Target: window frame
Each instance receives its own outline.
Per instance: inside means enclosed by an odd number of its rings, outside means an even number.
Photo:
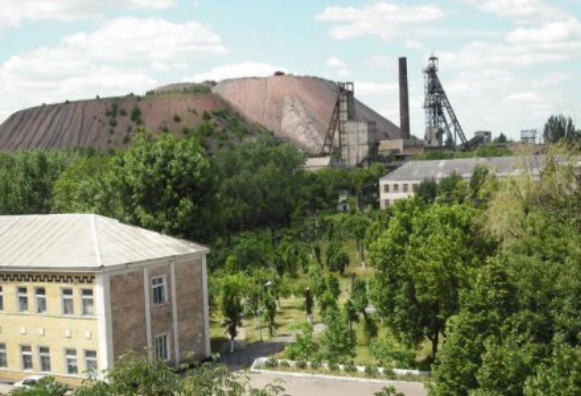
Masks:
[[[395,183],[393,185],[393,192],[395,193],[399,193],[399,184]]]
[[[35,287],[34,290],[35,312],[35,313],[40,314],[46,313],[47,311],[47,300],[46,287],[42,286],[38,287]],[[39,310],[40,306],[39,304],[39,300],[44,300],[44,310],[42,311]],[[44,294],[38,294],[39,289],[40,290],[44,290]]]
[[[171,359],[170,338],[168,333],[166,332],[167,333],[162,333],[154,337],[154,349],[155,357],[160,360],[164,362],[169,362]],[[166,357],[160,356],[158,348],[158,340],[160,339],[164,339]]]
[[[28,287],[26,286],[17,286],[16,289],[17,300],[17,304],[18,312],[21,313],[25,313],[29,312],[30,305],[28,304],[30,303],[28,295]],[[22,302],[26,300],[26,309],[22,309]],[[20,290],[23,289],[26,291],[24,293]]]
[[[93,289],[86,288],[82,288],[84,289],[81,289],[81,312],[82,316],[94,316],[95,312],[94,297],[94,293]],[[86,301],[90,301],[90,313],[87,313],[85,309],[86,308],[85,303]],[[85,292],[91,292],[90,296],[85,296]]]
[[[4,285],[0,284],[0,311],[3,311],[4,309],[4,291],[3,286]]]
[[[3,356],[3,359],[0,358],[0,369],[5,369],[8,367],[7,352],[7,348],[6,343],[2,342],[4,343],[0,343],[0,357]]]
[[[38,353],[40,368],[40,372],[45,373],[51,373],[52,371],[52,364],[50,354],[50,348],[45,346],[38,346]],[[48,370],[43,370],[43,358],[48,358]],[[42,349],[46,349],[46,352],[43,352]]]
[[[98,363],[97,350],[84,350],[83,353],[85,368],[85,369],[84,373],[88,374],[93,373],[97,373],[98,371]],[[94,371],[93,368],[89,369],[89,365],[88,362],[94,362]],[[88,352],[92,352],[94,353],[94,357],[88,357],[87,354]]]
[[[402,187],[402,191],[403,193],[407,193],[409,192],[408,189],[409,191],[408,187],[408,183],[403,183]]]
[[[167,285],[166,275],[160,275],[158,276],[154,276],[151,278],[152,298],[152,304],[155,306],[159,306],[164,304],[168,302]],[[163,300],[156,302],[156,289],[161,287]],[[161,280],[161,284],[153,284],[157,280]]]
[[[65,348],[64,351],[64,357],[65,371],[67,375],[71,375],[78,376],[79,374],[78,354],[76,348]],[[74,373],[69,371],[69,361],[70,359],[74,359],[76,371]],[[74,351],[74,355],[67,353],[70,351]]]
[[[71,287],[62,287],[61,290],[61,312],[63,316],[74,316],[75,312],[74,301],[74,289]],[[66,303],[65,305],[65,300],[70,300],[71,304],[71,312],[67,313],[65,309]],[[70,290],[71,292],[70,296],[66,295],[65,294],[65,290]]]
[[[21,365],[22,371],[33,371],[34,369],[34,363],[32,347],[30,344],[21,344],[20,347],[20,351]],[[25,360],[25,356],[28,356],[30,359],[30,367],[26,368]],[[24,348],[29,348],[29,350],[24,352]]]
[[[385,193],[389,193],[390,191],[389,184],[385,183],[387,184],[384,184],[383,192]]]

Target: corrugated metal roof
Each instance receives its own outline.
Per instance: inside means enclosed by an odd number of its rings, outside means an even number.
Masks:
[[[124,224],[114,219],[92,214],[56,214],[47,215],[0,216],[0,269],[8,268],[85,269],[96,269],[102,267],[109,267],[148,260],[208,251],[206,247],[187,241],[171,237],[141,228]]]
[[[380,181],[413,180],[422,180],[432,178],[438,180],[447,176],[455,172],[459,174],[464,178],[469,178],[477,165],[482,165],[492,169],[499,176],[519,175],[525,171],[533,174],[538,175],[544,161],[544,156],[515,156],[513,157],[501,157],[453,159],[443,160],[413,161],[406,162],[401,167],[390,173],[382,177]]]

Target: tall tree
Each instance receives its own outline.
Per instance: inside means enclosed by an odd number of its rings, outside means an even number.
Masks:
[[[550,143],[555,143],[559,141],[564,139],[573,140],[581,136],[575,129],[575,125],[571,117],[566,117],[562,115],[554,115],[549,118],[545,124],[543,131],[543,135],[545,142]]]

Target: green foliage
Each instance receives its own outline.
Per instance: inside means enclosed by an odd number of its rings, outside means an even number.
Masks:
[[[342,274],[344,273],[345,268],[349,265],[350,259],[348,255],[345,251],[341,249],[341,245],[338,241],[334,241],[330,243],[330,244],[326,254],[326,264],[330,271],[338,272]]]
[[[137,104],[132,108],[130,119],[138,125],[143,124],[143,122],[141,118],[141,110]]]
[[[434,203],[438,194],[438,184],[435,179],[425,179],[419,184],[415,194],[420,201],[424,203]]]
[[[232,343],[238,334],[237,328],[242,325],[243,309],[242,300],[247,283],[243,277],[239,275],[230,275],[222,278],[221,293],[221,312],[224,318],[223,325],[231,339]],[[233,348],[233,342],[232,344],[231,351]]]
[[[381,391],[374,393],[374,396],[405,396],[403,393],[399,392],[397,392],[395,388],[392,386],[388,386],[390,387],[384,387]]]
[[[411,350],[388,339],[377,339],[370,343],[370,351],[372,356],[378,361],[380,366],[387,369],[396,367],[399,368],[410,368],[414,362],[415,356],[415,351]]]
[[[356,339],[354,331],[349,329],[348,319],[341,312],[336,309],[329,309],[325,314],[324,320],[326,328],[320,339],[320,351],[322,359],[329,362],[340,363],[345,363],[352,360],[355,356],[355,351]]]
[[[14,389],[10,392],[10,396],[64,396],[67,392],[70,389],[65,385],[56,381],[53,377],[49,376],[42,379],[36,383],[26,388],[23,387]]]
[[[292,360],[309,360],[307,361],[315,360],[315,357],[319,349],[319,345],[315,340],[313,336],[313,328],[309,323],[305,322],[300,325],[298,334],[297,333],[295,342],[288,345],[285,350],[285,356]]]
[[[535,396],[554,395],[573,396],[581,394],[581,347],[572,348],[566,344],[556,344],[550,360],[538,366],[534,375],[528,377],[524,389],[524,396]]]
[[[550,117],[544,125],[543,136],[545,142],[551,143],[555,143],[561,140],[567,140],[572,141],[581,138],[581,132],[575,130],[575,125],[571,117],[566,117],[562,115],[554,115]]]
[[[175,113],[173,117],[173,121],[176,123],[178,123],[182,121],[182,119],[180,115],[176,113]]]

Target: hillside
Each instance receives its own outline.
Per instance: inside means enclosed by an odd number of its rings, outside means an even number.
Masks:
[[[250,120],[257,122],[274,131],[277,136],[288,139],[299,147],[314,153],[318,152],[322,147],[335,102],[336,96],[336,85],[331,81],[315,77],[284,75],[277,75],[264,78],[246,78],[227,80],[220,82],[213,88],[213,92],[223,97]],[[391,122],[356,99],[356,117],[362,121],[376,121],[379,139],[399,138],[400,134],[399,128]],[[357,86],[355,86],[355,96],[357,96]]]
[[[0,125],[0,149],[12,150],[81,147],[93,147],[98,149],[123,148],[129,144],[132,136],[141,124],[156,134],[166,132],[184,136],[197,131],[205,137],[206,145],[210,148],[264,132],[261,125],[273,131],[277,136],[313,153],[320,152],[335,101],[335,86],[333,82],[315,77],[302,77],[281,75],[262,78],[245,78],[221,81],[216,86],[212,83],[197,84],[189,83],[170,84],[148,92],[144,97],[130,95],[114,98],[100,98],[40,106],[16,112]],[[371,120],[377,123],[380,139],[399,137],[399,129],[392,123],[357,100],[356,107],[357,117],[361,120]]]
[[[14,113],[0,126],[0,148],[9,150],[81,147],[92,147],[101,149],[126,147],[139,126],[144,125],[155,134],[167,132],[182,135],[193,133],[197,128],[204,136],[209,147],[228,141],[235,141],[244,137],[259,134],[261,129],[251,125],[232,111],[229,105],[218,96],[210,93],[197,95],[191,94],[169,93],[142,97],[129,95],[123,97],[86,100],[39,106]]]

